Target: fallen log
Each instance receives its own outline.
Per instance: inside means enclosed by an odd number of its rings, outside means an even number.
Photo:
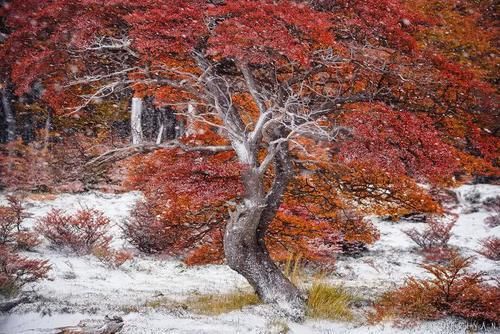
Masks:
[[[112,334],[119,333],[122,329],[124,325],[123,318],[118,316],[110,317],[106,316],[104,320],[104,324],[90,325],[86,324],[85,321],[81,321],[78,325],[58,328],[56,334]]]

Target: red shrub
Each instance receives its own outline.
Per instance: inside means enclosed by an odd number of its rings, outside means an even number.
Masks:
[[[107,247],[112,238],[107,236],[110,220],[97,210],[89,209],[80,210],[74,214],[66,215],[60,210],[54,209],[38,221],[35,230],[47,238],[53,246],[60,247],[67,247],[76,252],[88,254],[96,247]]]
[[[186,230],[191,228],[195,230],[194,226],[186,224],[182,225],[175,225],[169,224],[169,220],[161,219],[159,215],[155,214],[155,208],[157,205],[153,204],[153,201],[147,201],[145,202],[138,202],[132,211],[130,217],[124,223],[122,228],[125,238],[136,248],[146,253],[151,254],[162,252],[173,249],[176,242],[182,242],[181,230]]]
[[[0,206],[0,245],[4,245],[12,243],[15,239],[14,234],[17,226],[15,213],[8,207],[4,206]]]
[[[48,152],[45,150],[39,150],[33,145],[25,145],[19,140],[0,147],[0,185],[9,189],[18,189],[46,191],[51,187],[54,182],[53,174],[51,175],[50,167],[52,166]]]
[[[39,237],[36,233],[28,231],[20,231],[15,234],[15,238],[16,248],[17,249],[29,251],[33,250],[34,247],[38,246],[41,242],[41,241]]]
[[[13,295],[24,285],[45,278],[50,268],[47,260],[43,260],[29,259],[16,254],[6,246],[0,246],[0,294],[7,295]]]
[[[109,267],[114,269],[118,268],[126,262],[133,259],[133,254],[128,251],[124,250],[115,250],[109,247],[97,247],[92,250],[93,255],[97,257],[101,262]]]
[[[447,247],[437,247],[433,248],[429,248],[422,251],[424,256],[425,262],[447,263],[451,260],[456,256],[458,255],[457,251],[455,249],[451,249]]]
[[[409,320],[430,320],[442,318],[448,315],[461,317],[471,320],[494,324],[500,324],[500,310],[497,305],[500,298],[500,287],[488,285],[484,283],[483,273],[468,273],[467,269],[471,263],[471,258],[466,259],[459,257],[455,257],[447,265],[431,264],[420,265],[433,277],[426,280],[419,280],[415,278],[408,279],[404,286],[394,291],[386,293],[376,305],[376,312],[371,320],[379,321],[389,316],[395,316]]]
[[[430,219],[427,224],[426,228],[421,232],[414,228],[403,232],[407,235],[420,247],[424,250],[439,248],[445,248],[452,234],[451,231],[454,226],[456,221],[456,216],[452,221],[448,223],[435,219]]]
[[[13,213],[15,217],[15,221],[17,230],[19,233],[21,230],[21,225],[24,220],[25,219],[31,217],[32,215],[26,211],[25,203],[24,202],[22,197],[13,195],[7,195],[6,198],[8,202],[8,206]]]
[[[6,195],[9,206],[0,206],[0,245],[10,245],[16,249],[27,250],[31,250],[41,243],[37,235],[21,227],[23,220],[31,216],[28,212],[27,214],[22,198],[12,195]]]
[[[478,253],[488,258],[489,259],[496,261],[500,261],[500,238],[496,237],[490,237],[483,240],[482,239],[481,245],[482,243],[482,248]]]

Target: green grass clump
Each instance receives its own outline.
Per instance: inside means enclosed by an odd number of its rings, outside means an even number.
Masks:
[[[350,306],[354,300],[354,297],[344,289],[340,287],[337,287],[322,283],[314,283],[309,291],[308,300],[308,317],[335,320],[352,320],[353,316],[351,311]]]
[[[253,292],[233,292],[235,293],[225,294],[202,295],[191,299],[185,302],[188,308],[198,313],[209,315],[217,315],[230,312],[236,310],[240,310],[247,306],[259,304],[261,299]]]

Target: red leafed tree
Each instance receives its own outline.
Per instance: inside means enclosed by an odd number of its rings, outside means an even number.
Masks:
[[[467,70],[439,55],[437,51],[420,45],[414,35],[421,31],[424,19],[408,10],[397,0],[371,1],[282,1],[120,0],[56,0],[43,2],[14,0],[6,7],[7,23],[12,29],[3,49],[16,54],[4,71],[14,83],[18,94],[28,92],[38,79],[46,89],[42,97],[58,111],[74,102],[79,111],[90,105],[94,98],[112,98],[117,91],[132,91],[139,96],[150,95],[156,97],[157,103],[171,105],[187,125],[187,135],[164,146],[177,149],[162,156],[174,166],[155,181],[161,185],[155,197],[155,183],[148,183],[150,196],[165,203],[166,210],[148,218],[154,221],[158,215],[172,221],[182,232],[184,224],[200,222],[198,215],[209,222],[199,237],[223,241],[224,254],[228,265],[246,278],[263,301],[276,304],[286,314],[298,319],[304,316],[304,296],[282,273],[270,257],[274,224],[282,238],[292,234],[289,226],[315,227],[335,225],[355,240],[357,234],[339,213],[355,206],[362,212],[387,212],[396,215],[412,210],[439,211],[439,207],[415,182],[453,183],[452,176],[463,174],[475,166],[491,171],[491,150],[483,139],[472,141],[468,130],[462,130],[470,111],[480,114],[494,106],[491,87],[472,71]],[[112,62],[94,52],[109,50],[131,54],[134,60]],[[335,248],[337,241],[334,234],[331,240],[317,240],[315,250]],[[222,219],[227,219],[223,236],[213,227]],[[214,255],[217,250],[204,248],[203,252]],[[139,166],[161,171],[161,166]],[[26,11],[26,3],[34,3],[31,11]],[[172,247],[179,248],[178,240],[172,240]],[[177,193],[174,198],[163,189]]]

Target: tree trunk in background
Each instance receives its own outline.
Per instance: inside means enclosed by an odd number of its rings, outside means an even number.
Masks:
[[[1,99],[5,120],[7,127],[6,131],[8,136],[6,136],[7,142],[13,142],[16,138],[16,122],[15,115],[14,111],[12,107],[12,99],[11,86],[8,82],[3,85],[1,92]]]
[[[142,121],[141,122],[142,114],[142,98],[132,97],[131,116],[131,125],[132,143],[135,145],[143,143],[144,139],[143,140]]]
[[[169,140],[177,138],[176,129],[177,124],[176,117],[173,110],[171,109],[167,109],[164,113],[164,136],[166,140]]]
[[[169,108],[160,108],[156,110],[158,118],[158,131],[156,140],[156,144],[161,144],[165,140],[171,140],[177,138],[176,129],[177,121],[173,110]]]
[[[159,127],[158,134],[156,140],[156,144],[158,145],[162,143],[164,134],[164,126],[163,122],[162,122]]]
[[[47,112],[48,112],[45,124],[44,132],[44,150],[48,150],[48,148],[50,141],[50,131],[52,127],[52,109],[50,108],[49,107]]]

